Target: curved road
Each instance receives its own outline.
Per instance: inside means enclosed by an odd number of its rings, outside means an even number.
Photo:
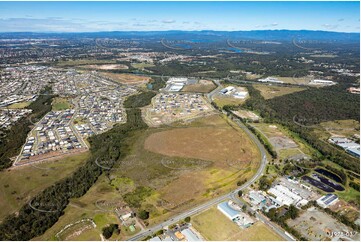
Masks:
[[[138,241],[150,235],[151,235],[167,226],[169,226],[189,216],[192,216],[206,210],[215,205],[227,199],[235,199],[238,195],[238,191],[243,190],[247,188],[253,184],[256,180],[262,176],[267,163],[266,150],[254,134],[242,123],[238,120],[234,121],[242,128],[253,141],[257,146],[261,154],[261,163],[259,168],[256,173],[252,178],[242,185],[233,191],[229,193],[211,200],[203,204],[197,206],[184,212],[169,219],[159,224],[149,228],[147,231],[139,233],[133,237],[127,240],[134,241]],[[275,226],[266,219],[256,213],[256,217],[261,220],[268,225],[273,229],[281,236],[286,240],[294,240],[286,235],[283,230]],[[211,103],[212,99],[212,96],[222,87],[218,80],[217,83],[218,87],[213,91],[206,96]]]

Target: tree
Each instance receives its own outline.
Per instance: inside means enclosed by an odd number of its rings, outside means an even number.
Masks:
[[[238,196],[241,197],[242,197],[243,193],[243,191],[241,190],[239,191],[238,192]]]
[[[142,219],[143,220],[145,220],[149,218],[149,212],[145,210],[143,210],[139,212],[138,217]]]
[[[189,223],[191,220],[191,218],[189,216],[184,219],[185,221],[185,222]]]

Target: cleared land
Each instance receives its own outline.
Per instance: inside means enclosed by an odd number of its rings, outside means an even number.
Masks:
[[[295,84],[302,85],[308,85],[310,81],[314,79],[314,77],[312,76],[307,76],[303,77],[275,77],[278,79],[284,82],[285,83]]]
[[[226,120],[217,115],[195,120],[186,126],[180,124],[178,128],[171,127],[163,128],[152,128],[140,133],[131,138],[135,144],[130,148],[131,152],[128,157],[120,161],[110,173],[111,182],[104,174],[100,177],[94,186],[81,198],[73,199],[57,223],[42,236],[35,239],[50,239],[66,225],[77,221],[82,218],[93,218],[97,226],[96,230],[100,232],[103,225],[97,221],[95,216],[102,216],[108,223],[117,222],[114,213],[110,211],[106,212],[95,205],[97,201],[120,202],[126,202],[132,205],[134,211],[146,210],[150,212],[149,224],[155,224],[197,204],[230,191],[237,187],[237,182],[250,178],[258,168],[260,156],[256,147],[251,141],[246,139],[246,133],[228,124]],[[231,150],[232,146],[235,150],[244,148],[245,152],[235,151],[240,153],[239,161],[243,161],[244,153],[253,161],[245,163],[234,161],[227,164],[226,160],[219,158],[215,161],[204,160],[199,158],[187,158],[191,156],[185,153],[185,157],[164,155],[145,149],[145,143],[152,135],[166,131],[199,128],[205,127],[205,131],[198,131],[209,133],[208,129],[214,128],[215,132],[228,130],[230,137],[239,135],[240,143],[228,144],[230,148],[219,142],[220,147],[214,147],[218,150],[226,149]],[[208,138],[204,141],[203,136],[199,136],[198,141],[193,141],[186,146],[196,146],[205,147],[210,142],[215,142]],[[135,233],[122,229],[121,234],[114,239],[123,240]],[[135,227],[139,230],[141,226],[137,223]],[[95,234],[93,240],[100,240]],[[81,236],[87,236],[88,232],[84,232]],[[197,153],[193,153],[191,157],[195,157]],[[178,143],[175,147],[181,147]]]
[[[74,172],[77,167],[81,166],[88,157],[88,153],[83,153],[78,155],[62,159],[58,161],[46,163],[30,165],[0,172],[0,195],[0,220],[3,220],[8,215],[15,212],[31,198],[45,188]]]
[[[226,160],[237,160],[241,159],[246,162],[252,159],[252,153],[249,148],[252,145],[247,137],[238,134],[232,129],[224,127],[225,128],[203,127],[193,127],[189,128],[181,128],[155,133],[148,137],[145,143],[145,149],[157,153],[169,156],[174,156],[207,160],[218,162],[223,162]]]
[[[292,93],[301,91],[305,90],[305,88],[295,87],[284,87],[278,86],[262,85],[258,85],[258,84],[253,86],[260,91],[262,96],[266,99],[270,99],[276,97],[286,95]]]
[[[212,208],[192,218],[192,225],[208,240],[218,241],[227,240],[254,241],[279,241],[283,239],[261,222],[257,222],[252,226],[246,229],[242,229],[232,222],[215,207]]]
[[[280,159],[291,158],[297,159],[301,158],[305,156],[310,156],[313,152],[308,145],[300,141],[300,139],[293,135],[285,129],[276,124],[260,123],[252,123],[251,125],[253,126],[267,138],[278,154]]]
[[[204,93],[208,93],[214,89],[215,88],[216,88],[215,84],[211,81],[207,80],[201,80],[196,84],[187,85],[181,90],[184,92],[195,92]]]
[[[94,64],[92,65],[85,65],[79,66],[83,69],[101,70],[105,71],[108,70],[126,70],[130,68],[126,65],[120,64]]]
[[[80,59],[78,60],[72,60],[60,61],[55,65],[62,67],[70,66],[87,65],[105,64],[114,64],[117,62],[114,60],[106,60],[88,59]]]
[[[297,230],[305,237],[310,240],[329,240],[335,238],[330,236],[330,233],[335,232],[339,232],[346,231],[350,232],[353,230],[342,224],[326,213],[315,208],[311,207],[301,214],[300,216],[293,220],[288,220],[287,224]],[[351,236],[351,239],[358,241],[359,235],[358,233],[356,236]],[[339,237],[337,240],[341,240]]]
[[[129,74],[122,74],[106,72],[102,72],[101,74],[106,77],[118,82],[122,84],[143,84],[148,83],[151,79],[152,78],[144,76]]]
[[[320,126],[326,130],[331,136],[342,136],[351,137],[355,135],[359,135],[360,129],[360,125],[359,121],[353,120],[335,120],[337,121],[332,121],[324,122],[320,123]]]

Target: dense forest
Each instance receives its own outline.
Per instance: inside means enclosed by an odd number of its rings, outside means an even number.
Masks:
[[[71,198],[81,197],[97,180],[104,170],[96,163],[99,157],[104,161],[115,161],[108,164],[109,168],[118,162],[128,154],[131,140],[130,137],[137,131],[148,128],[143,121],[141,115],[141,111],[138,107],[149,104],[153,96],[148,93],[141,93],[130,98],[135,103],[126,102],[125,106],[127,108],[127,122],[116,126],[107,132],[94,136],[89,139],[91,146],[91,156],[84,165],[77,170],[70,176],[49,187],[32,199],[32,202],[23,206],[17,215],[14,214],[7,217],[0,226],[0,240],[29,240],[44,233],[49,228],[56,223]],[[34,210],[29,204],[40,204]]]
[[[21,146],[25,143],[27,135],[30,131],[30,126],[34,124],[31,122],[36,122],[42,118],[46,113],[50,111],[52,107],[51,104],[54,95],[51,95],[51,87],[46,87],[41,93],[35,101],[30,104],[27,108],[32,110],[32,113],[26,117],[23,118],[18,121],[7,130],[4,130],[4,134],[0,141],[0,170],[7,168],[11,166],[13,161],[9,158],[15,157],[20,152]]]

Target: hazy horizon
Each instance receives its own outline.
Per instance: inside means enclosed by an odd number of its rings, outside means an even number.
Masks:
[[[167,31],[171,30],[188,31],[200,31],[204,30],[221,31],[281,30],[301,30],[326,31],[348,33],[360,33],[360,24],[359,2],[292,2],[287,2],[0,2],[0,32],[4,33],[9,32],[70,33],[125,31]]]

